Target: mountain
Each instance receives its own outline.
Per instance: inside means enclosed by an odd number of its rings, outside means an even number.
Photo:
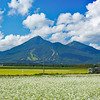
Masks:
[[[60,43],[52,43],[43,39],[39,36],[38,36],[36,37],[35,37],[24,43],[11,49],[6,51],[0,52],[0,63],[43,63],[43,57],[45,57],[45,64],[81,64],[94,63],[98,63],[98,59],[100,58],[100,51],[95,49],[95,48],[89,46],[81,43],[79,42],[74,41],[66,45],[64,45]]]
[[[74,41],[68,44],[68,46],[72,47],[74,49],[75,49],[88,52],[93,53],[91,54],[99,53],[99,50],[97,50],[92,47],[81,43],[76,41]]]

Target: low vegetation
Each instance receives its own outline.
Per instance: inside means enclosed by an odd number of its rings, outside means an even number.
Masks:
[[[89,75],[91,74],[83,75],[79,75],[73,74],[75,75],[62,75],[52,76],[48,75],[38,76],[1,76],[0,79],[0,100],[100,100],[100,75],[93,75],[95,74]]]
[[[39,74],[43,73],[43,69],[0,69],[0,75],[32,75]],[[88,73],[88,69],[45,69],[45,74],[75,74],[84,73]]]

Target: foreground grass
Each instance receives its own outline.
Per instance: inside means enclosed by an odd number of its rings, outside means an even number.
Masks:
[[[10,76],[0,77],[0,100],[100,100],[100,75],[78,75],[74,74],[76,75],[64,75],[52,76],[48,75],[36,76]]]
[[[0,69],[0,75],[31,75],[43,73],[43,69]],[[88,69],[45,69],[45,74],[72,74],[79,73],[77,74],[82,73],[88,73]]]

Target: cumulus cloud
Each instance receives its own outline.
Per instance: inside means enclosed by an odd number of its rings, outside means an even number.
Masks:
[[[60,14],[60,16],[59,16],[57,21],[57,25],[62,24],[67,24],[65,25],[72,23],[78,22],[83,19],[83,15],[79,14],[81,13],[76,13],[72,15],[69,13],[64,13],[66,14],[62,13],[64,14]]]
[[[100,9],[99,11],[100,7],[100,0],[96,0],[95,2],[91,3],[89,3],[86,7],[88,11],[87,13],[86,11],[86,16],[87,18],[96,17],[100,15]]]
[[[81,34],[79,32],[77,34],[77,30],[78,32],[80,28],[82,28],[83,24],[85,20],[85,17],[82,15],[78,13],[74,13],[72,16],[70,13],[64,13],[66,14],[62,13],[64,14],[60,14],[60,16],[58,17],[56,26],[53,26],[52,31],[52,32],[56,34],[53,34],[49,40],[55,41],[55,39],[56,37],[56,41],[59,42],[63,43],[64,44],[68,43],[74,40],[73,37],[74,39],[74,35],[76,40],[76,36],[78,36]],[[70,38],[71,38],[71,40],[67,39]]]
[[[1,33],[0,36],[0,51],[4,51],[10,49],[23,43],[27,41],[31,38],[29,35],[24,36],[16,35],[11,34],[6,36],[3,40],[2,37],[3,39],[3,35]]]
[[[54,21],[47,19],[44,13],[40,13],[42,14],[34,14],[30,16],[27,17],[26,20],[23,21],[23,25],[27,28],[29,28],[31,33],[33,33],[36,37],[38,35],[43,37],[47,36],[47,35],[52,33],[52,27],[51,29],[52,25],[53,27]]]
[[[8,15],[9,15],[18,14],[16,13],[23,15],[27,14],[29,11],[29,10],[32,6],[32,4],[34,0],[11,0],[10,4],[9,2],[8,4],[9,8],[11,8],[9,12],[8,11]]]
[[[84,20],[80,20],[76,25],[76,23],[72,24],[70,24],[67,26],[67,30],[70,31],[69,33],[68,33],[69,35],[71,31],[72,35],[71,33],[72,37],[71,40],[76,40],[81,42],[85,42],[98,43],[100,42],[100,38],[99,40],[100,36],[100,9],[99,11],[100,7],[100,0],[98,0],[96,1],[92,4],[90,4],[87,6],[88,12],[86,14],[86,18],[85,16]]]
[[[40,29],[40,28],[53,25],[54,22],[46,18],[45,14],[43,13],[39,14],[34,14],[30,16],[28,16],[26,20],[23,21],[23,26],[24,24],[27,28],[35,30],[33,29]]]
[[[63,32],[59,33],[52,34],[52,37],[49,39],[48,40],[54,43],[55,42],[59,42],[63,44],[66,44],[67,43],[66,38],[67,38],[67,34],[65,33],[61,33]]]

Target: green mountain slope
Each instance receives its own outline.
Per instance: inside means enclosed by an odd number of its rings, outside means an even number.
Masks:
[[[67,45],[64,45],[60,43],[52,43],[41,38],[42,37],[37,36],[22,44],[9,50],[2,52],[0,52],[0,63],[43,63],[43,57],[45,57],[45,63],[48,64],[77,64],[94,63],[98,63],[98,59],[100,58],[98,58],[100,55],[100,51],[95,49],[91,47],[75,41]]]

